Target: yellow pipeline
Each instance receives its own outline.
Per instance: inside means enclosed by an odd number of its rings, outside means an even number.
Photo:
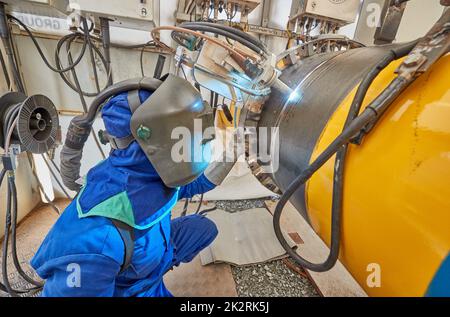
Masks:
[[[342,234],[340,260],[370,296],[423,296],[440,265],[450,251],[450,54],[446,55],[428,72],[415,81],[391,106],[369,135],[365,137],[361,146],[350,145],[345,168]],[[329,246],[330,239],[330,220],[334,159],[330,159],[307,183],[306,198],[309,216],[313,227]],[[311,161],[315,159],[341,131],[355,92],[356,87],[340,105],[327,124],[314,150]],[[394,61],[378,76],[368,91],[363,108],[379,94],[395,76],[394,71],[401,61]]]

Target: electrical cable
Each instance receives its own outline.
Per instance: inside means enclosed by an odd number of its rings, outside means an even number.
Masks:
[[[203,26],[203,25],[196,26],[188,24],[182,24],[181,26],[186,29],[193,30],[193,31],[213,33],[219,35],[226,37],[226,38],[234,40],[240,43],[258,54],[262,55],[267,54],[260,47],[245,39],[233,33],[219,28],[215,28],[207,26]],[[198,23],[204,23],[202,22],[195,22]]]
[[[60,74],[65,82],[72,90],[76,90],[75,87],[63,74],[75,68],[82,60],[87,48],[89,49],[91,56],[91,62],[94,68],[96,66],[93,57],[93,50],[99,56],[104,66],[109,78],[111,77],[110,67],[108,67],[108,62],[105,58],[102,53],[92,42],[93,40],[97,41],[98,39],[90,36],[89,33],[93,28],[93,23],[89,29],[87,26],[87,20],[83,18],[82,21],[83,26],[82,29],[83,33],[75,32],[67,35],[63,37],[58,41],[56,50],[55,51],[55,56],[56,66],[52,66],[44,54],[40,45],[28,26],[18,19],[11,15],[7,15],[9,19],[21,26],[29,36],[33,42],[39,54],[47,67],[53,71]],[[76,59],[66,67],[62,67],[59,53],[61,48],[68,40],[72,41],[79,37],[83,37],[82,46],[81,51]],[[97,93],[82,93],[86,96],[93,97]],[[93,73],[97,72],[96,67]],[[98,76],[96,76],[96,81],[98,80]],[[99,86],[97,90],[100,90]]]
[[[380,106],[384,106],[384,111],[400,92],[399,88],[401,85],[406,86],[406,81],[403,79],[396,79],[358,116],[363,101],[368,89],[373,81],[383,69],[391,62],[406,55],[417,45],[418,41],[413,41],[389,51],[364,78],[358,88],[352,103],[343,129],[341,133],[308,167],[301,172],[287,188],[281,197],[275,209],[273,222],[275,233],[282,246],[295,262],[307,269],[318,272],[323,272],[332,268],[335,264],[339,255],[341,232],[341,222],[343,191],[344,168],[348,144],[353,136],[365,126],[383,113],[380,111],[374,111]],[[332,157],[337,152],[335,163],[335,174],[333,180],[331,235],[330,252],[327,258],[324,262],[318,264],[307,261],[292,249],[282,234],[280,222],[282,211],[291,196],[314,175],[317,170]]]
[[[2,269],[3,282],[0,286],[0,289],[7,292],[13,297],[17,297],[21,294],[32,292],[38,292],[42,287],[33,287],[29,289],[13,289],[9,281],[8,276],[7,257],[8,253],[9,235],[12,223],[11,214],[11,208],[13,197],[12,187],[13,181],[13,176],[8,176],[8,182],[6,214],[5,225],[5,231],[3,240],[2,259]],[[4,173],[2,172],[0,186],[3,180]],[[14,251],[13,256],[14,258]]]
[[[9,294],[13,297],[17,297],[19,296],[16,291],[12,288],[8,278],[8,272],[7,261],[8,253],[9,233],[11,225],[11,194],[8,180],[7,204],[6,209],[5,215],[6,214],[3,243],[2,254],[2,268],[3,284]]]
[[[239,58],[243,62],[247,58],[254,59],[254,57],[242,51],[240,53],[239,49],[230,46],[217,39],[213,38],[202,33],[184,28],[173,26],[163,26],[152,29],[151,34],[153,39],[158,45],[168,47],[167,45],[160,41],[157,34],[162,30],[166,30],[191,34],[209,41],[217,45],[222,47],[227,50],[235,56],[235,58]],[[175,49],[171,49],[172,52],[175,52]]]
[[[14,175],[12,172],[8,177],[7,202],[6,211],[5,228],[2,258],[3,258],[2,264],[3,284],[0,285],[0,289],[5,290],[12,296],[18,296],[19,293],[23,293],[37,291],[42,287],[42,283],[34,280],[25,273],[20,264],[17,254],[16,238],[17,216],[17,205],[18,207],[17,193],[14,179]],[[17,271],[22,278],[29,283],[35,285],[36,287],[24,290],[14,290],[9,283],[7,272],[7,260],[9,237],[9,232],[11,229],[11,236],[12,256],[14,265]],[[18,105],[10,112],[15,112],[15,114],[11,115],[7,121],[9,122],[13,121],[13,123],[6,126],[7,130],[5,141],[5,153],[9,153],[9,148],[11,140],[12,132],[17,124],[18,118],[16,109],[20,109]],[[3,170],[0,176],[0,185],[2,184],[7,170]]]
[[[13,76],[15,79],[16,85],[19,92],[25,93],[25,87],[19,69],[19,63],[15,47],[12,36],[10,35],[9,39],[9,43],[10,49],[12,55],[9,56],[9,62],[10,62],[12,66],[11,67],[13,72]],[[11,32],[8,33],[11,34]]]
[[[21,92],[25,92],[25,91],[18,67],[17,66],[16,61],[14,55],[13,45],[12,43],[11,34],[9,26],[7,22],[8,20],[8,16],[6,13],[5,4],[0,2],[0,34],[6,55],[10,68],[12,72],[12,77],[17,88]]]
[[[45,56],[38,42],[28,26],[18,19],[11,15],[7,15],[8,18],[21,26],[31,38],[39,54],[46,65],[49,68],[53,71],[59,73],[64,82],[73,90],[79,94],[83,107],[84,111],[87,112],[87,106],[83,96],[95,97],[102,89],[99,86],[99,80],[95,61],[94,52],[99,56],[103,64],[108,75],[108,81],[105,88],[108,86],[111,76],[111,71],[107,61],[100,50],[92,43],[93,38],[88,33],[93,30],[93,24],[89,27],[85,18],[82,19],[82,29],[83,33],[76,32],[63,37],[58,41],[55,53],[56,68],[51,65]],[[89,47],[90,54],[97,91],[96,93],[88,93],[83,91],[76,74],[75,66],[79,64],[83,57],[87,47]],[[74,61],[70,53],[70,48],[73,41],[82,36],[84,39],[81,51],[76,60]],[[69,65],[66,67],[62,67],[60,56],[60,49],[65,43],[68,53]],[[92,132],[95,143],[101,154],[103,159],[106,157],[94,130]],[[72,70],[72,74],[75,84],[71,83],[65,73]]]
[[[142,77],[145,77],[144,70],[144,65],[143,60],[145,49],[146,47],[150,47],[155,46],[153,41],[146,42],[148,43],[138,45],[130,46],[131,47],[137,48],[141,48],[140,53],[140,68]]]
[[[181,69],[181,70],[185,80],[188,80],[184,69],[182,64],[181,63],[179,68]]]
[[[203,215],[209,212],[216,210],[217,208],[215,205],[214,207],[207,209],[205,209],[201,211],[197,214],[202,215]]]
[[[88,34],[86,39],[87,27],[87,23],[85,19],[83,19],[83,23],[84,27],[80,28],[85,34],[77,32],[65,36],[58,41],[57,46],[55,52],[55,56],[56,64],[58,69],[62,69],[62,63],[60,57],[60,51],[63,45],[66,44],[66,49],[67,55],[69,55],[73,41],[80,37],[85,37],[90,51],[92,48],[100,59],[107,73],[108,70],[107,62],[101,51],[94,45],[92,45],[91,39]],[[71,82],[65,73],[67,72],[60,72],[59,74],[63,80],[70,88],[76,92],[80,92],[76,84]],[[87,97],[94,97],[98,94],[98,90],[95,92],[86,92],[82,90],[81,91],[82,94]],[[99,80],[96,71],[94,73],[96,83]],[[92,58],[90,63],[95,63],[91,66],[96,67],[95,62]],[[107,88],[108,84],[107,82],[106,85],[102,88],[100,90]],[[74,68],[71,68],[70,71],[74,71]],[[69,62],[72,60],[72,56]]]
[[[182,212],[180,216],[182,217],[186,216],[188,208],[189,202],[189,198],[185,198],[185,200]]]
[[[91,61],[93,67],[95,80],[97,88],[97,93],[87,93],[82,90],[75,68],[71,68],[72,77],[74,84],[71,83],[64,73],[60,73],[61,77],[66,83],[66,84],[78,93],[84,112],[88,112],[86,100],[85,100],[84,96],[96,96],[100,91],[98,75],[96,70],[96,66],[94,58],[93,53],[91,53]],[[61,62],[59,58],[59,52],[61,48],[63,43],[66,43],[66,48],[67,56],[69,63],[73,63],[71,52],[71,46],[73,42],[80,34],[75,34],[73,37],[69,37],[57,44],[57,49],[55,53],[55,57],[57,61],[57,68],[61,67]],[[88,35],[88,44],[90,52],[95,50],[97,54],[101,59],[106,71],[108,72],[111,71],[107,69],[107,63],[100,51],[95,45],[94,47]],[[92,135],[95,143],[103,159],[107,158],[106,157],[105,153],[104,153],[96,134],[94,130],[92,130]],[[83,19],[83,27],[81,28],[85,34],[89,32],[86,19]],[[108,82],[105,87],[107,89]]]
[[[255,47],[259,48],[254,50],[257,52],[261,51],[267,54],[269,54],[268,50],[266,46],[263,42],[249,34],[238,29],[228,26],[215,23],[207,22],[184,22],[179,26],[188,29],[209,32],[220,35],[227,34],[233,34],[236,38],[237,41],[246,46],[246,43],[250,43]],[[224,32],[223,34],[220,32]]]
[[[73,79],[76,86],[76,91],[78,92],[81,103],[85,113],[89,112],[88,111],[88,108],[87,103],[85,99],[75,69],[71,69]],[[97,147],[103,159],[107,158],[106,157],[105,153],[104,153],[96,134],[93,128],[91,132]],[[70,52],[70,41],[67,45],[66,49],[68,50],[68,58],[70,62],[72,59]]]
[[[63,73],[68,71],[72,69],[81,62],[85,52],[88,45],[88,34],[85,34],[85,41],[83,41],[83,45],[80,53],[73,64],[71,64],[65,68],[60,68],[52,66],[46,57],[42,50],[40,45],[31,31],[28,26],[24,24],[21,20],[11,15],[7,15],[8,19],[9,19],[20,25],[25,31],[28,35],[32,41],[38,52],[43,61],[44,61],[45,65],[53,71],[59,73]]]
[[[195,212],[195,214],[198,214],[202,206],[204,196],[203,192],[200,197],[200,198],[197,208]]]
[[[22,268],[18,258],[17,251],[16,239],[17,219],[18,207],[17,209],[18,204],[17,200],[17,192],[14,177],[9,177],[9,184],[11,192],[12,198],[12,206],[13,204],[12,213],[11,238],[11,247],[13,262],[16,269],[19,274],[24,280],[33,285],[39,288],[43,287],[43,283],[35,280],[27,275]]]
[[[11,82],[7,68],[7,66],[3,55],[3,51],[2,53],[0,49],[0,61],[2,68],[3,73],[6,83],[8,87],[11,87]]]

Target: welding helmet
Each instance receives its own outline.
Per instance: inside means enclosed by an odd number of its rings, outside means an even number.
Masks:
[[[111,135],[106,131],[101,131],[99,135],[102,143],[110,143],[113,149],[123,149],[128,147],[133,141],[137,142],[167,187],[177,187],[185,185],[193,181],[205,170],[209,163],[211,152],[209,141],[214,138],[213,131],[214,122],[212,109],[202,98],[201,94],[186,80],[169,74],[156,90],[141,104],[138,90],[128,91],[128,104],[132,114],[130,122],[131,135],[119,138]]]

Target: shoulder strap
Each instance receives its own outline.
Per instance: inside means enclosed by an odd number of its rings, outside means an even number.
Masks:
[[[134,251],[134,228],[128,225],[121,221],[114,219],[110,219],[118,231],[123,241],[124,245],[124,259],[121,267],[120,274],[124,271],[130,266]]]

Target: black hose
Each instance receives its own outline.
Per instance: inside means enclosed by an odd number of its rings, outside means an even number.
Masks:
[[[133,79],[125,80],[110,87],[100,92],[91,104],[88,110],[86,118],[92,123],[98,111],[100,106],[108,99],[113,96],[130,90],[141,90],[139,89],[154,91],[161,81],[156,79],[146,78],[137,78]]]
[[[75,84],[76,90],[79,95],[80,101],[81,101],[84,112],[87,112],[88,110],[87,104],[83,94],[83,92],[75,69],[74,68],[71,70],[73,79]],[[105,153],[104,153],[96,134],[94,130],[92,128],[91,132],[92,136],[93,137],[97,147],[103,159],[107,158],[106,157]],[[69,63],[72,59],[70,51],[70,44],[72,43],[73,39],[68,41],[67,47],[68,53],[68,55]],[[94,69],[96,68],[95,63],[94,61],[94,66],[93,64]],[[96,76],[96,83],[98,79]],[[98,92],[100,92],[99,89]]]
[[[197,31],[206,32],[217,34],[236,41],[247,47],[257,53],[261,55],[268,54],[257,45],[246,39],[236,34],[220,28],[215,28],[210,26],[200,25],[192,25],[189,23],[183,24],[180,26],[186,29]],[[199,21],[195,23],[200,23]]]
[[[201,215],[203,215],[209,212],[216,210],[218,208],[215,206],[208,209],[205,209],[201,211],[200,210],[198,214]]]
[[[82,151],[85,143],[90,133],[92,133],[92,126],[98,111],[101,107],[109,98],[121,93],[133,90],[141,90],[155,91],[160,85],[162,81],[152,78],[136,78],[120,82],[113,85],[100,92],[93,101],[87,113],[73,118],[70,123],[62,151],[61,152],[61,175],[64,185],[70,189],[75,190],[79,190],[80,186],[75,182],[79,177],[81,165],[80,161],[82,157]],[[72,153],[66,156],[65,153]]]
[[[95,86],[96,84],[97,93],[101,91],[100,86],[98,74],[96,64],[94,52],[94,48],[95,46],[93,44],[90,36],[87,37],[88,41],[88,45],[90,57],[90,59],[93,71]],[[87,26],[87,20],[83,18],[82,23],[83,26],[82,29],[85,33],[89,34],[89,30]],[[109,73],[110,63],[108,64],[105,57],[105,70],[107,74],[108,78],[107,86],[108,84],[109,86],[109,76],[108,71]]]
[[[87,104],[84,97],[85,93],[83,92],[80,84],[78,78],[75,68],[71,69],[72,76],[76,87],[72,87],[79,95],[80,101],[81,101],[84,112],[87,112]],[[71,63],[73,62],[72,57],[70,52],[72,43],[76,38],[76,36],[67,39],[66,48],[68,61]],[[101,146],[96,134],[94,130],[92,130],[92,135],[99,151],[103,159],[106,157]],[[98,77],[96,71],[95,60],[93,60],[93,56],[91,53],[91,61],[94,71],[95,81],[97,85],[97,93],[99,92]],[[84,26],[83,30],[87,30],[87,23],[85,19],[83,24]],[[67,78],[66,83],[70,86],[72,85]],[[66,80],[65,74],[61,74],[62,78]],[[92,45],[89,39],[89,45],[91,51]],[[58,60],[58,66],[60,66],[60,60]],[[95,45],[94,48],[99,52]],[[59,49],[57,55],[59,57]]]
[[[12,289],[11,285],[8,282],[8,287],[4,285],[4,284],[0,282],[0,290],[6,293],[9,293],[8,288],[14,292],[12,293],[26,293],[26,292],[34,290],[35,289],[27,290],[16,290]],[[0,187],[2,185],[6,174],[6,169],[3,169],[0,173]],[[11,193],[8,189],[7,196],[8,194],[7,199],[10,199],[11,197]],[[6,258],[4,256],[2,262],[5,262],[6,264]],[[8,216],[8,210],[11,210],[7,208],[6,211],[6,215]],[[7,219],[6,219],[7,221],[5,221],[5,228],[8,221],[9,220]],[[8,252],[8,250],[6,250],[6,255]],[[7,206],[8,208],[8,200],[7,202]],[[10,201],[9,205],[9,207],[11,203]],[[7,238],[9,237],[7,236],[6,236]],[[8,188],[9,190],[9,185]]]
[[[2,68],[3,73],[8,89],[11,87],[11,81],[9,75],[9,73],[7,69],[7,65],[4,58],[3,54],[0,49],[0,61]]]
[[[189,200],[191,199],[187,198],[186,197],[184,204],[182,212],[180,215],[182,217],[186,216],[189,204]]]
[[[22,21],[11,15],[6,15],[9,19],[14,21],[22,27],[26,32],[29,36],[33,42],[39,54],[47,67],[53,71],[59,73],[63,73],[68,71],[72,69],[79,64],[83,57],[87,47],[88,43],[88,33],[84,34],[85,40],[83,41],[83,45],[80,53],[75,62],[71,64],[65,68],[59,68],[52,66],[45,56],[40,46],[35,37],[27,25],[25,25]],[[71,35],[73,34],[69,34],[69,36]]]
[[[11,215],[11,211],[12,199],[14,198],[15,202],[15,206],[17,206],[17,195],[13,198],[13,176],[8,177],[8,181],[7,200],[5,226],[5,230],[3,242],[2,257],[2,269],[3,283],[0,283],[0,290],[9,293],[13,297],[17,297],[21,294],[40,291],[41,287],[35,287],[28,289],[23,290],[21,289],[17,290],[12,288],[8,278],[7,257],[8,253],[9,233],[12,223]],[[2,170],[0,177],[0,187],[2,183],[6,172],[6,170]],[[15,235],[13,235],[13,244],[15,247]],[[14,257],[14,253],[17,257],[17,255],[13,250],[13,259]],[[17,216],[17,209],[15,213]]]
[[[258,48],[264,52],[264,53],[269,54],[268,50],[266,46],[263,42],[249,34],[238,29],[231,27],[219,24],[208,22],[185,22],[180,25],[181,27],[190,26],[207,26],[213,28],[218,29],[234,34],[239,37],[242,38],[258,47]],[[210,33],[214,33],[216,32],[212,32]]]
[[[82,36],[82,33],[75,33],[64,36],[58,43],[55,52],[55,57],[57,68],[60,69],[62,68],[61,58],[59,57],[61,48],[66,43],[66,51],[68,55],[69,64],[72,59],[71,54],[69,59],[69,55],[73,41]],[[63,80],[70,88],[76,92],[79,92],[77,85],[71,82],[64,71],[59,73]],[[107,71],[107,63],[102,53],[95,45],[93,46],[88,43],[89,49],[93,49],[102,62],[102,63]],[[81,91],[82,94],[87,97],[94,97],[98,94],[98,90],[95,92],[86,92],[82,90]],[[91,63],[93,63],[93,67],[95,67],[95,62],[91,58]],[[96,84],[99,77],[95,76]],[[109,85],[107,84],[101,90],[105,89]],[[93,75],[96,76],[96,70]],[[71,71],[75,70],[72,67]]]
[[[111,46],[118,48],[127,49],[137,49],[149,47],[156,47],[156,46],[153,41],[151,41],[141,44],[135,44],[131,45],[115,43],[113,44],[112,42]]]
[[[13,297],[19,297],[15,290],[11,286],[8,277],[7,259],[8,253],[9,233],[11,225],[11,193],[9,184],[8,180],[8,187],[7,200],[5,225],[2,254],[2,267],[3,283],[8,293]]]
[[[43,286],[43,282],[36,281],[25,273],[20,264],[17,253],[16,237],[17,221],[17,212],[18,214],[17,205],[18,207],[17,198],[17,192],[14,177],[9,177],[8,181],[10,182],[8,184],[11,191],[12,201],[12,213],[11,236],[11,245],[13,262],[16,269],[20,276],[27,282],[40,288]]]
[[[142,77],[145,77],[144,66],[144,56],[145,48],[149,46],[153,46],[152,41],[148,42],[148,43],[141,46],[140,55],[140,65],[141,73]]]
[[[10,37],[8,43],[9,41],[8,47],[5,47],[5,51],[7,51],[8,59],[11,66],[13,72],[13,76],[15,80],[18,91],[25,93],[25,87],[22,80],[19,69],[19,63],[17,58],[13,41],[12,37]]]
[[[195,212],[195,214],[199,214],[200,210],[202,206],[204,196],[203,192],[200,197],[200,198],[197,208]]]
[[[400,91],[399,86],[406,87],[407,83],[401,80],[393,80],[389,86],[366,109],[359,117],[358,114],[360,110],[365,96],[371,84],[381,71],[394,60],[406,55],[417,45],[418,41],[414,41],[390,50],[364,78],[358,88],[349,110],[342,132],[319,156],[316,160],[297,177],[287,188],[276,207],[273,221],[275,233],[282,246],[295,262],[304,267],[312,271],[323,272],[332,268],[338,260],[340,246],[341,232],[341,222],[345,160],[349,141],[354,135],[370,122],[374,120],[383,113],[378,106],[384,105],[385,109],[396,98],[392,97]],[[335,174],[333,178],[331,233],[330,252],[327,258],[324,262],[318,264],[309,262],[295,252],[290,246],[283,236],[281,229],[280,220],[283,209],[290,197],[297,191],[300,186],[304,185],[319,168],[333,156],[337,152],[335,163]]]
[[[6,170],[5,169],[2,169],[1,173],[0,171],[0,188],[3,182],[3,180],[6,174]],[[4,292],[8,292],[8,290],[4,284],[0,282],[0,290]],[[3,258],[2,262],[5,261],[5,258]]]
[[[86,48],[89,48],[91,59],[94,69],[94,75],[96,78],[97,93],[101,89],[98,84],[98,80],[97,71],[94,60],[93,51],[99,56],[105,66],[106,71],[109,73],[108,63],[100,50],[96,46],[92,44],[92,40],[89,33],[92,29],[92,24],[90,29],[88,28],[86,19],[82,19],[83,27],[83,33],[78,33],[78,32],[69,34],[63,37],[58,41],[56,50],[55,51],[55,55],[56,67],[51,65],[47,58],[45,56],[40,45],[27,25],[20,20],[13,16],[7,15],[9,19],[14,21],[22,27],[30,37],[43,61],[48,68],[55,72],[60,74],[65,83],[73,90],[77,90],[74,84],[69,81],[64,74],[69,71],[74,69],[81,61],[86,51]],[[75,61],[70,62],[68,66],[62,67],[61,61],[59,55],[61,47],[68,41],[70,42],[79,37],[83,37],[83,45],[79,54]],[[97,94],[95,93],[89,93],[83,92],[84,96],[93,97]],[[110,79],[108,79],[108,85]]]
[[[12,71],[12,75],[17,88],[21,92],[25,92],[25,91],[19,71],[16,61],[14,57],[13,47],[9,27],[7,22],[8,16],[6,12],[4,3],[0,3],[0,36],[2,40],[7,58],[9,64]]]

